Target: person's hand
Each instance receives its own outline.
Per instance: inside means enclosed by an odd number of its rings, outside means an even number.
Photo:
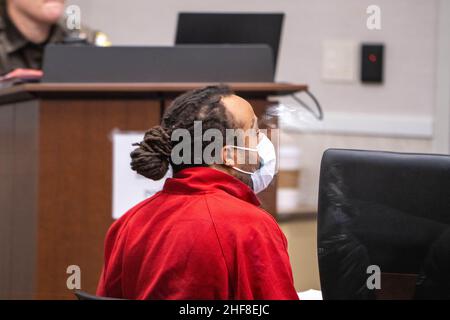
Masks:
[[[43,74],[42,70],[18,68],[8,73],[0,78],[0,81],[4,81],[14,79],[21,79],[38,80],[42,78]]]

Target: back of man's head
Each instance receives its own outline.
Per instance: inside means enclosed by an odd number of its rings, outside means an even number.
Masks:
[[[132,161],[131,168],[140,174],[146,177],[154,180],[158,180],[164,177],[170,165],[175,173],[185,168],[197,166],[209,166],[203,157],[203,152],[211,141],[203,141],[204,132],[210,129],[214,129],[220,131],[222,137],[226,137],[226,129],[234,129],[235,123],[232,115],[227,110],[222,102],[222,98],[233,95],[232,90],[227,86],[221,85],[219,86],[211,86],[187,92],[176,98],[164,113],[161,124],[150,129],[146,132],[143,141],[137,144],[138,147],[131,154]],[[179,141],[172,141],[172,134],[177,130],[183,130],[189,133],[191,138],[189,146],[191,151],[187,161],[179,163],[171,157],[172,149]],[[201,152],[196,154],[194,144],[201,147]],[[224,138],[222,147],[226,142]],[[184,159],[187,155],[182,155]]]

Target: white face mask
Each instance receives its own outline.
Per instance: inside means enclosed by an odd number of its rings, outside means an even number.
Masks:
[[[243,150],[247,150],[257,152],[261,160],[261,165],[259,169],[254,172],[249,172],[236,167],[232,165],[232,168],[242,173],[250,175],[253,183],[253,189],[256,194],[262,191],[267,188],[273,179],[276,172],[276,154],[275,149],[272,143],[265,134],[261,133],[262,137],[261,141],[257,145],[256,149],[243,147],[231,146],[232,147]]]

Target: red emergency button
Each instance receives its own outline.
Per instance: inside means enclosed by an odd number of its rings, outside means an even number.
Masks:
[[[377,56],[374,54],[370,54],[369,57],[369,61],[373,63],[377,62]]]

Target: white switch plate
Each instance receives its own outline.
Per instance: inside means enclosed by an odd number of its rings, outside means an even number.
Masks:
[[[322,65],[322,77],[324,81],[343,82],[353,82],[355,79],[357,60],[357,45],[355,41],[345,40],[327,40],[323,42]]]

